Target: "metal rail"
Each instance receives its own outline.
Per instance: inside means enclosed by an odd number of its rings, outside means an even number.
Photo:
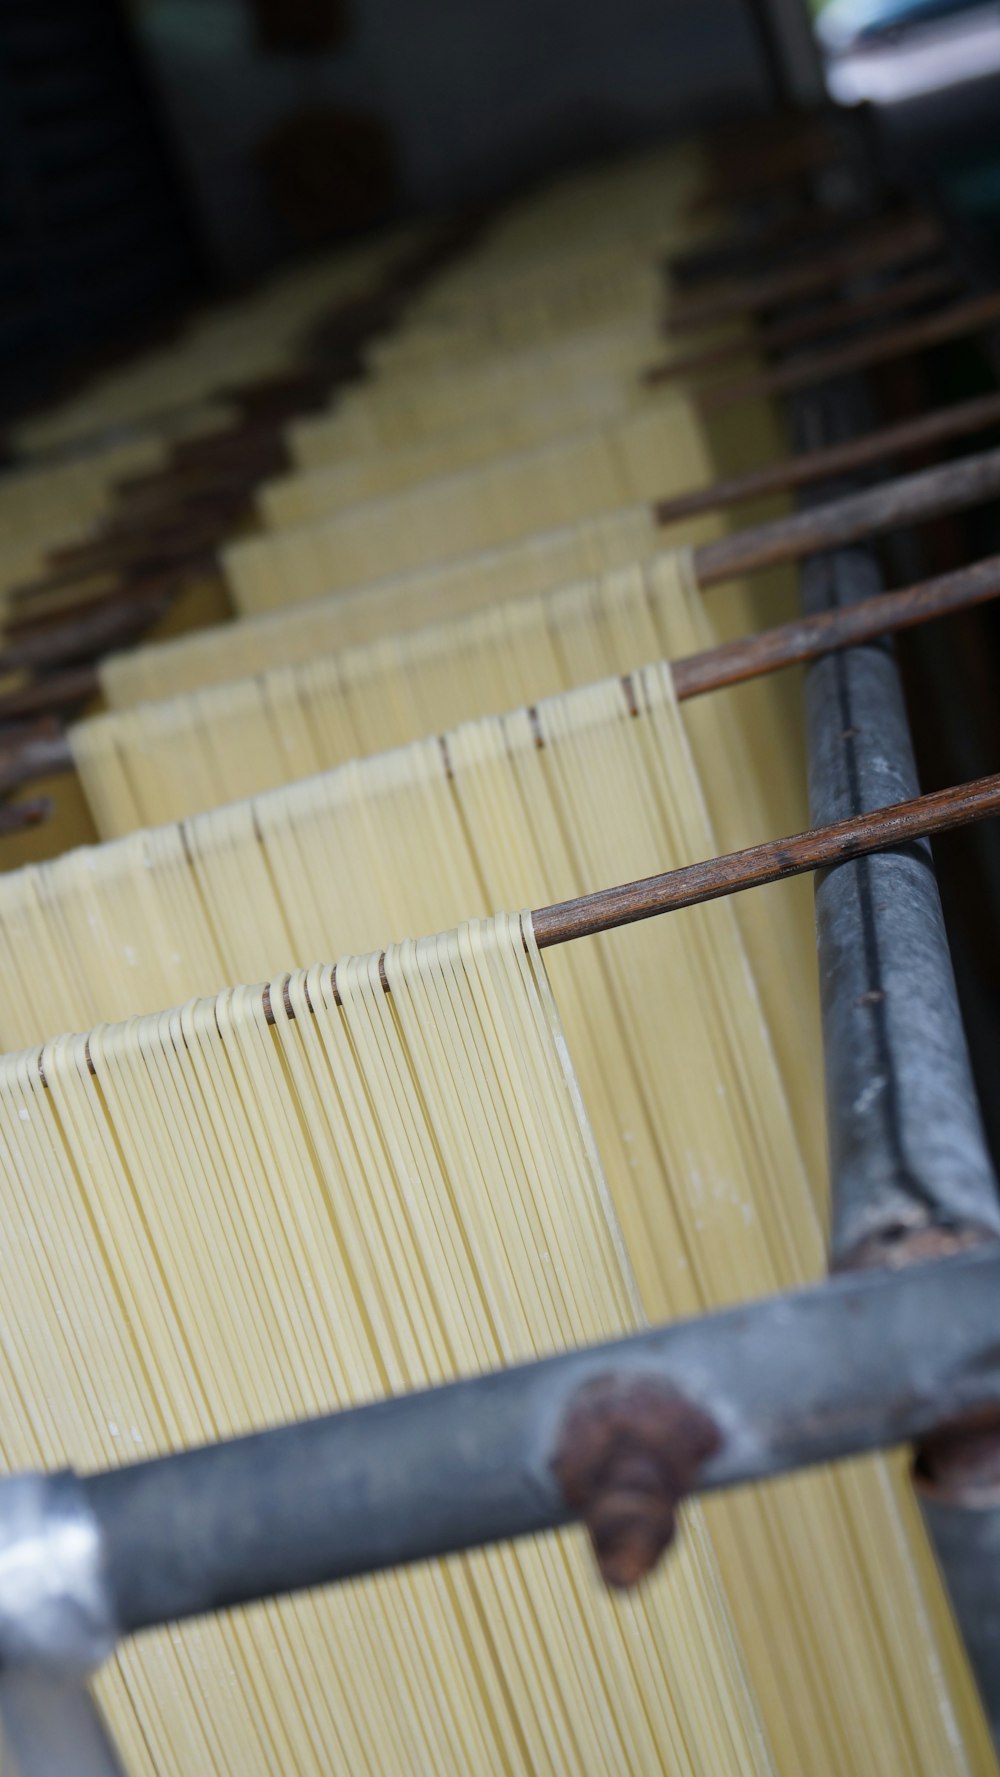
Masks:
[[[816,906],[832,1192],[832,1263],[838,1267],[890,1267],[971,1245],[994,1249],[1000,1229],[1000,1200],[980,1118],[929,844],[922,842],[845,865],[816,879]],[[818,660],[808,669],[807,688],[811,817],[818,822],[855,817],[891,796],[910,796],[919,788],[902,692],[891,643],[884,638]],[[927,1453],[922,1495],[927,1523],[998,1745],[1000,1734],[1000,1435],[990,1426],[966,1439],[939,1438]],[[806,561],[799,581],[806,614],[850,608],[882,590],[878,567],[870,550],[852,549]],[[797,439],[806,449],[837,441],[868,419],[861,391],[843,384],[795,404]],[[967,1313],[960,1291],[943,1310],[940,1333]]]
[[[656,1389],[666,1402],[692,1408],[712,1426],[715,1445],[688,1480],[696,1491],[726,1488],[918,1437],[957,1415],[1000,1411],[1000,1252],[959,1255],[894,1277],[863,1273],[651,1331],[628,1339],[91,1477],[81,1484],[99,1530],[113,1619],[123,1632],[559,1526],[574,1516],[559,1477],[573,1457],[565,1439],[598,1383]]]

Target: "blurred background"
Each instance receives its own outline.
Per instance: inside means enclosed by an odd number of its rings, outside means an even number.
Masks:
[[[989,155],[1000,77],[1000,4],[957,5],[956,0],[600,0],[256,0],[0,0],[0,382],[5,412],[60,386],[61,377],[143,340],[192,300],[252,278],[289,255],[416,211],[478,203],[572,161],[784,103],[871,102],[884,126],[887,153],[925,160],[989,208],[996,181]]]

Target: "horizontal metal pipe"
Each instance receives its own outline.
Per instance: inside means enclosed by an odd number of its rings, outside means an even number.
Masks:
[[[919,1437],[948,1419],[1000,1409],[1000,1256],[983,1250],[893,1275],[861,1274],[646,1332],[625,1340],[87,1478],[83,1486],[99,1526],[116,1620],[123,1632],[557,1527],[571,1516],[552,1464],[561,1453],[568,1418],[598,1379],[644,1381],[699,1410],[717,1430],[716,1448],[692,1478],[697,1491],[730,1487]]]

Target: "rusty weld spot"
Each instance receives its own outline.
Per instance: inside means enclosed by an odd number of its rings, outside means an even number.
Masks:
[[[635,1585],[651,1571],[674,1537],[676,1507],[692,1486],[701,1464],[720,1447],[721,1437],[715,1422],[674,1390],[644,1378],[606,1376],[584,1385],[574,1398],[562,1428],[552,1467],[567,1504],[587,1527],[601,1575],[608,1585],[623,1589]]]
[[[834,1268],[837,1272],[875,1269],[900,1270],[914,1264],[936,1261],[979,1246],[995,1244],[997,1237],[992,1231],[972,1224],[954,1226],[935,1222],[927,1222],[917,1226],[898,1223],[877,1230],[836,1261]]]
[[[941,1426],[921,1441],[915,1456],[914,1474],[919,1490],[927,1496],[958,1505],[970,1505],[986,1500],[995,1505],[1000,1497],[1000,1414],[995,1407],[988,1407]]]

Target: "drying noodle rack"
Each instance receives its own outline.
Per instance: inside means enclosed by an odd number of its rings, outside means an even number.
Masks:
[[[585,1520],[606,1580],[625,1586],[646,1572],[673,1534],[675,1508],[684,1494],[750,1483],[902,1442],[916,1444],[915,1483],[996,1739],[1000,1745],[1000,1199],[980,1119],[929,843],[921,840],[839,864],[817,879],[816,904],[832,1190],[831,1278],[820,1285],[505,1371],[93,1476],[15,1476],[0,1483],[0,1708],[13,1744],[32,1749],[24,1777],[65,1769],[95,1777],[120,1769],[84,1684],[119,1638],[165,1622]],[[823,826],[917,796],[920,787],[892,644],[870,640],[813,661],[806,691],[811,820]],[[864,384],[844,376],[791,394],[789,410],[798,452],[841,445],[870,424]],[[808,559],[799,574],[805,614],[845,609],[884,590],[873,549],[855,545]],[[802,487],[804,506],[846,488],[842,482]],[[794,340],[797,309],[773,322]]]

